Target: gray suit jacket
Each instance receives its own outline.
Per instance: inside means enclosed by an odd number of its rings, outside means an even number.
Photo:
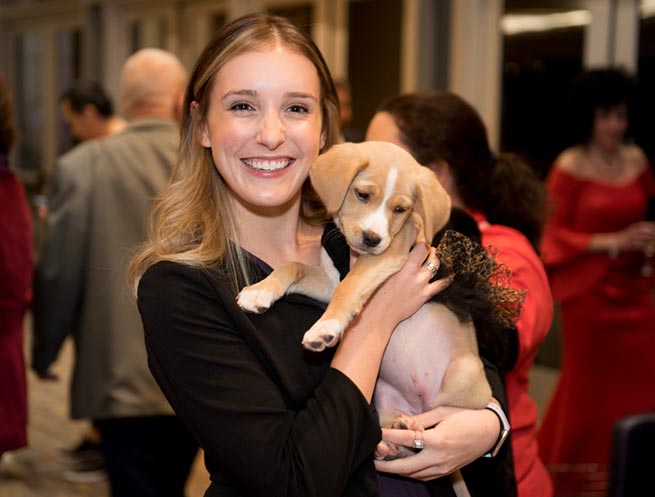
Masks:
[[[96,419],[168,414],[173,413],[149,372],[140,317],[127,284],[126,269],[135,250],[144,239],[152,200],[168,180],[177,152],[179,137],[178,125],[171,121],[145,119],[130,123],[124,132],[105,138],[82,143],[59,159],[51,192],[45,242],[35,275],[33,368],[40,373],[44,373],[56,358],[66,335],[73,334],[76,353],[71,394],[72,418]]]

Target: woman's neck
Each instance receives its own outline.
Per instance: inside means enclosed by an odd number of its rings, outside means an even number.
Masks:
[[[239,232],[239,245],[274,268],[289,262],[295,261],[317,266],[320,256],[320,240],[322,231],[321,227],[309,225],[300,218],[300,202],[295,202],[288,207],[274,210],[253,210],[245,208],[241,205],[237,206],[235,218]]]
[[[624,160],[622,146],[609,149],[605,147],[602,147],[594,143],[589,143],[588,150],[589,157],[598,175],[604,178],[608,178],[612,179],[620,176],[624,169]]]

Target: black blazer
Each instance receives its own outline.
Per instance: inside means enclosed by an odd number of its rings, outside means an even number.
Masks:
[[[193,268],[169,262],[160,262],[147,270],[139,284],[138,303],[143,321],[150,369],[175,410],[203,447],[212,482],[206,496],[216,497],[249,496],[289,496],[362,497],[379,495],[372,455],[381,434],[374,411],[350,379],[330,366],[334,348],[318,353],[305,351],[301,344],[302,335],[322,314],[325,305],[299,295],[287,295],[264,314],[258,315],[246,314],[237,306],[234,293],[218,270]],[[510,497],[516,494],[510,447],[508,442],[495,459],[480,459],[463,469],[473,495]],[[329,228],[323,239],[343,275],[349,256],[336,235]],[[505,390],[499,372],[486,360],[485,368],[495,396],[506,410]],[[429,484],[431,495],[453,495],[445,477]],[[266,271],[256,266],[257,279],[264,278]]]
[[[234,294],[219,272],[192,268],[169,262],[160,262],[148,269],[139,284],[138,303],[143,321],[150,368],[161,388],[173,407],[206,452],[206,464],[212,480],[207,496],[323,497],[348,496],[357,497],[378,495],[372,455],[381,434],[374,411],[351,380],[330,366],[333,350],[316,353],[305,351],[301,344],[302,335],[322,314],[323,306],[305,297],[291,295],[284,298],[263,315],[247,315],[237,306]]]

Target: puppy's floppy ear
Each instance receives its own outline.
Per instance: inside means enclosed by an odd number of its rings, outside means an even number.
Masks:
[[[342,205],[349,187],[356,175],[368,165],[369,160],[357,144],[353,143],[342,143],[332,147],[326,152],[320,155],[313,163],[310,170],[310,179],[313,186],[330,215],[334,214]]]
[[[451,205],[451,201],[450,197],[441,184],[434,173],[427,167],[423,166],[419,166],[420,170],[416,171],[419,179],[417,188],[418,200],[423,210],[424,226],[424,233],[426,241],[430,243],[437,232],[447,224],[450,215]]]

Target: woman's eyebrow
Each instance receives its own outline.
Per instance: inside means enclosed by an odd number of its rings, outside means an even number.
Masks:
[[[286,97],[297,98],[304,98],[308,99],[317,100],[317,99],[314,95],[310,93],[300,92],[289,92],[285,94]]]
[[[232,90],[227,92],[221,99],[224,100],[232,96],[247,96],[254,97],[258,96],[258,92],[254,90],[244,89],[239,90]],[[292,92],[288,92],[284,94],[285,98],[293,98],[310,99],[314,101],[318,100],[314,94],[305,92],[298,92],[294,91]]]
[[[253,96],[251,97],[257,96],[257,92],[254,90],[243,89],[239,90],[232,90],[227,92],[222,98],[222,100],[234,95],[239,96]]]

